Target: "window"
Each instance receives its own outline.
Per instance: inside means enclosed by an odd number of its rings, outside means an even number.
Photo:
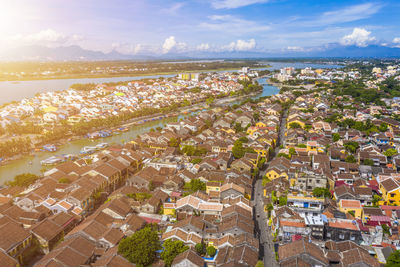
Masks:
[[[354,241],[356,239],[355,236],[356,235],[351,235],[350,238],[350,240]]]
[[[396,195],[393,193],[389,195],[392,197],[394,197]]]
[[[339,235],[339,239],[343,240],[344,238],[344,234],[342,233],[340,234]]]
[[[317,178],[316,183],[318,183],[319,185],[320,181],[319,178],[318,180]]]
[[[326,236],[329,238],[331,237],[331,233],[329,232],[328,231]]]

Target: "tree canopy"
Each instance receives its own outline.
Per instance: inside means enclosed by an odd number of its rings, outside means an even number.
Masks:
[[[35,182],[35,181],[40,177],[36,175],[31,173],[24,173],[22,174],[16,175],[12,181],[5,182],[7,183],[5,184],[12,187],[16,186],[25,187],[27,187]]]
[[[314,188],[312,192],[313,196],[318,197],[331,197],[331,193],[330,193],[329,189],[325,188],[318,187]]]
[[[185,251],[189,248],[189,247],[185,245],[182,241],[178,240],[174,240],[168,239],[163,244],[164,249],[162,253],[161,252],[161,257],[167,266],[171,266],[172,263],[176,256]]]
[[[161,250],[161,245],[159,240],[157,231],[151,226],[146,226],[146,227],[136,232],[132,235],[124,239],[119,243],[118,250],[120,254],[131,262],[139,266],[149,266],[155,261],[156,257],[156,251]]]

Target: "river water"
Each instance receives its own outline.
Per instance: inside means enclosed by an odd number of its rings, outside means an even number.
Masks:
[[[93,140],[86,138],[78,140],[72,141],[58,148],[57,152],[37,152],[32,156],[27,156],[17,160],[10,162],[4,166],[0,166],[0,185],[9,180],[13,179],[15,175],[27,172],[40,174],[42,168],[40,161],[55,155],[68,154],[79,154],[80,150],[85,146],[93,146],[100,143],[106,142],[112,144],[127,142],[148,131],[153,128],[161,127],[167,123],[185,117],[181,115],[177,117],[171,117],[156,121],[150,121],[139,125],[131,126],[128,131],[105,138]],[[57,80],[26,81],[15,84],[11,82],[0,82],[0,96],[5,95],[4,91],[13,92],[13,96],[22,94],[26,97],[32,96],[38,92],[51,91],[54,86],[58,90],[62,90],[67,89],[72,83],[94,83],[124,81],[147,78],[170,77],[175,75],[158,75],[156,76],[119,77],[113,78],[79,79]],[[262,92],[252,98],[256,98],[277,94],[279,90],[276,86],[265,85],[265,79],[259,79],[259,82],[264,84]],[[297,63],[291,64],[282,62],[283,66],[292,66],[296,68],[303,68],[306,66],[321,68],[312,64],[305,65]],[[272,62],[273,67],[270,69],[279,69],[281,66]],[[7,89],[3,88],[5,84]],[[0,97],[1,101],[4,103],[2,98]],[[10,99],[4,102],[11,101]],[[15,98],[14,100],[19,100]]]
[[[136,80],[148,78],[173,77],[177,75],[171,74],[169,75],[158,75],[140,76],[122,77],[100,78],[63,79],[47,80],[23,81],[6,81],[0,82],[0,105],[6,103],[13,101],[19,101],[25,98],[32,98],[38,93],[50,91],[59,91],[68,89],[72,84],[79,83],[100,83],[124,81]],[[316,64],[298,63],[268,62],[264,63],[272,66],[266,69],[274,70],[286,67],[303,68],[307,67],[318,68],[340,68],[343,66],[333,65]]]

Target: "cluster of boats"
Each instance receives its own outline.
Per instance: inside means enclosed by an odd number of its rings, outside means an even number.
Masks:
[[[78,158],[78,157],[72,154],[61,154],[63,155],[59,155],[53,156],[41,161],[41,165],[45,166],[49,166],[58,164],[69,160],[74,160]]]
[[[112,136],[114,134],[120,134],[120,133],[129,131],[129,128],[125,127],[121,127],[112,131],[110,130],[103,130],[90,133],[87,134],[87,136],[89,139],[93,139],[104,138]]]
[[[40,162],[42,166],[50,166],[62,163],[70,160],[74,160],[78,159],[78,155],[68,154],[61,154],[63,155],[58,155],[52,156]],[[106,148],[108,145],[108,143],[100,143],[94,146],[86,146],[81,149],[80,154],[85,155],[89,155],[99,150]]]
[[[101,143],[99,144],[98,144],[94,146],[86,146],[81,149],[80,154],[91,154],[99,150],[106,148],[108,145],[108,143]]]

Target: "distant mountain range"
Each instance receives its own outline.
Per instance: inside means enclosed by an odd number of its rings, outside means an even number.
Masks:
[[[370,45],[365,47],[351,46],[345,46],[338,44],[330,44],[325,46],[305,49],[282,51],[256,52],[244,51],[220,52],[194,51],[183,53],[170,53],[161,55],[157,54],[151,55],[144,54],[136,55],[129,55],[120,53],[114,50],[108,53],[84,49],[79,46],[64,46],[53,48],[42,46],[28,46],[10,49],[6,51],[3,50],[0,56],[0,60],[14,61],[33,60],[63,61],[68,60],[85,60],[89,61],[102,60],[149,60],[172,59],[186,59],[209,58],[260,58],[283,57],[329,57],[352,58],[385,58],[400,57],[400,48],[391,47],[376,45]]]

